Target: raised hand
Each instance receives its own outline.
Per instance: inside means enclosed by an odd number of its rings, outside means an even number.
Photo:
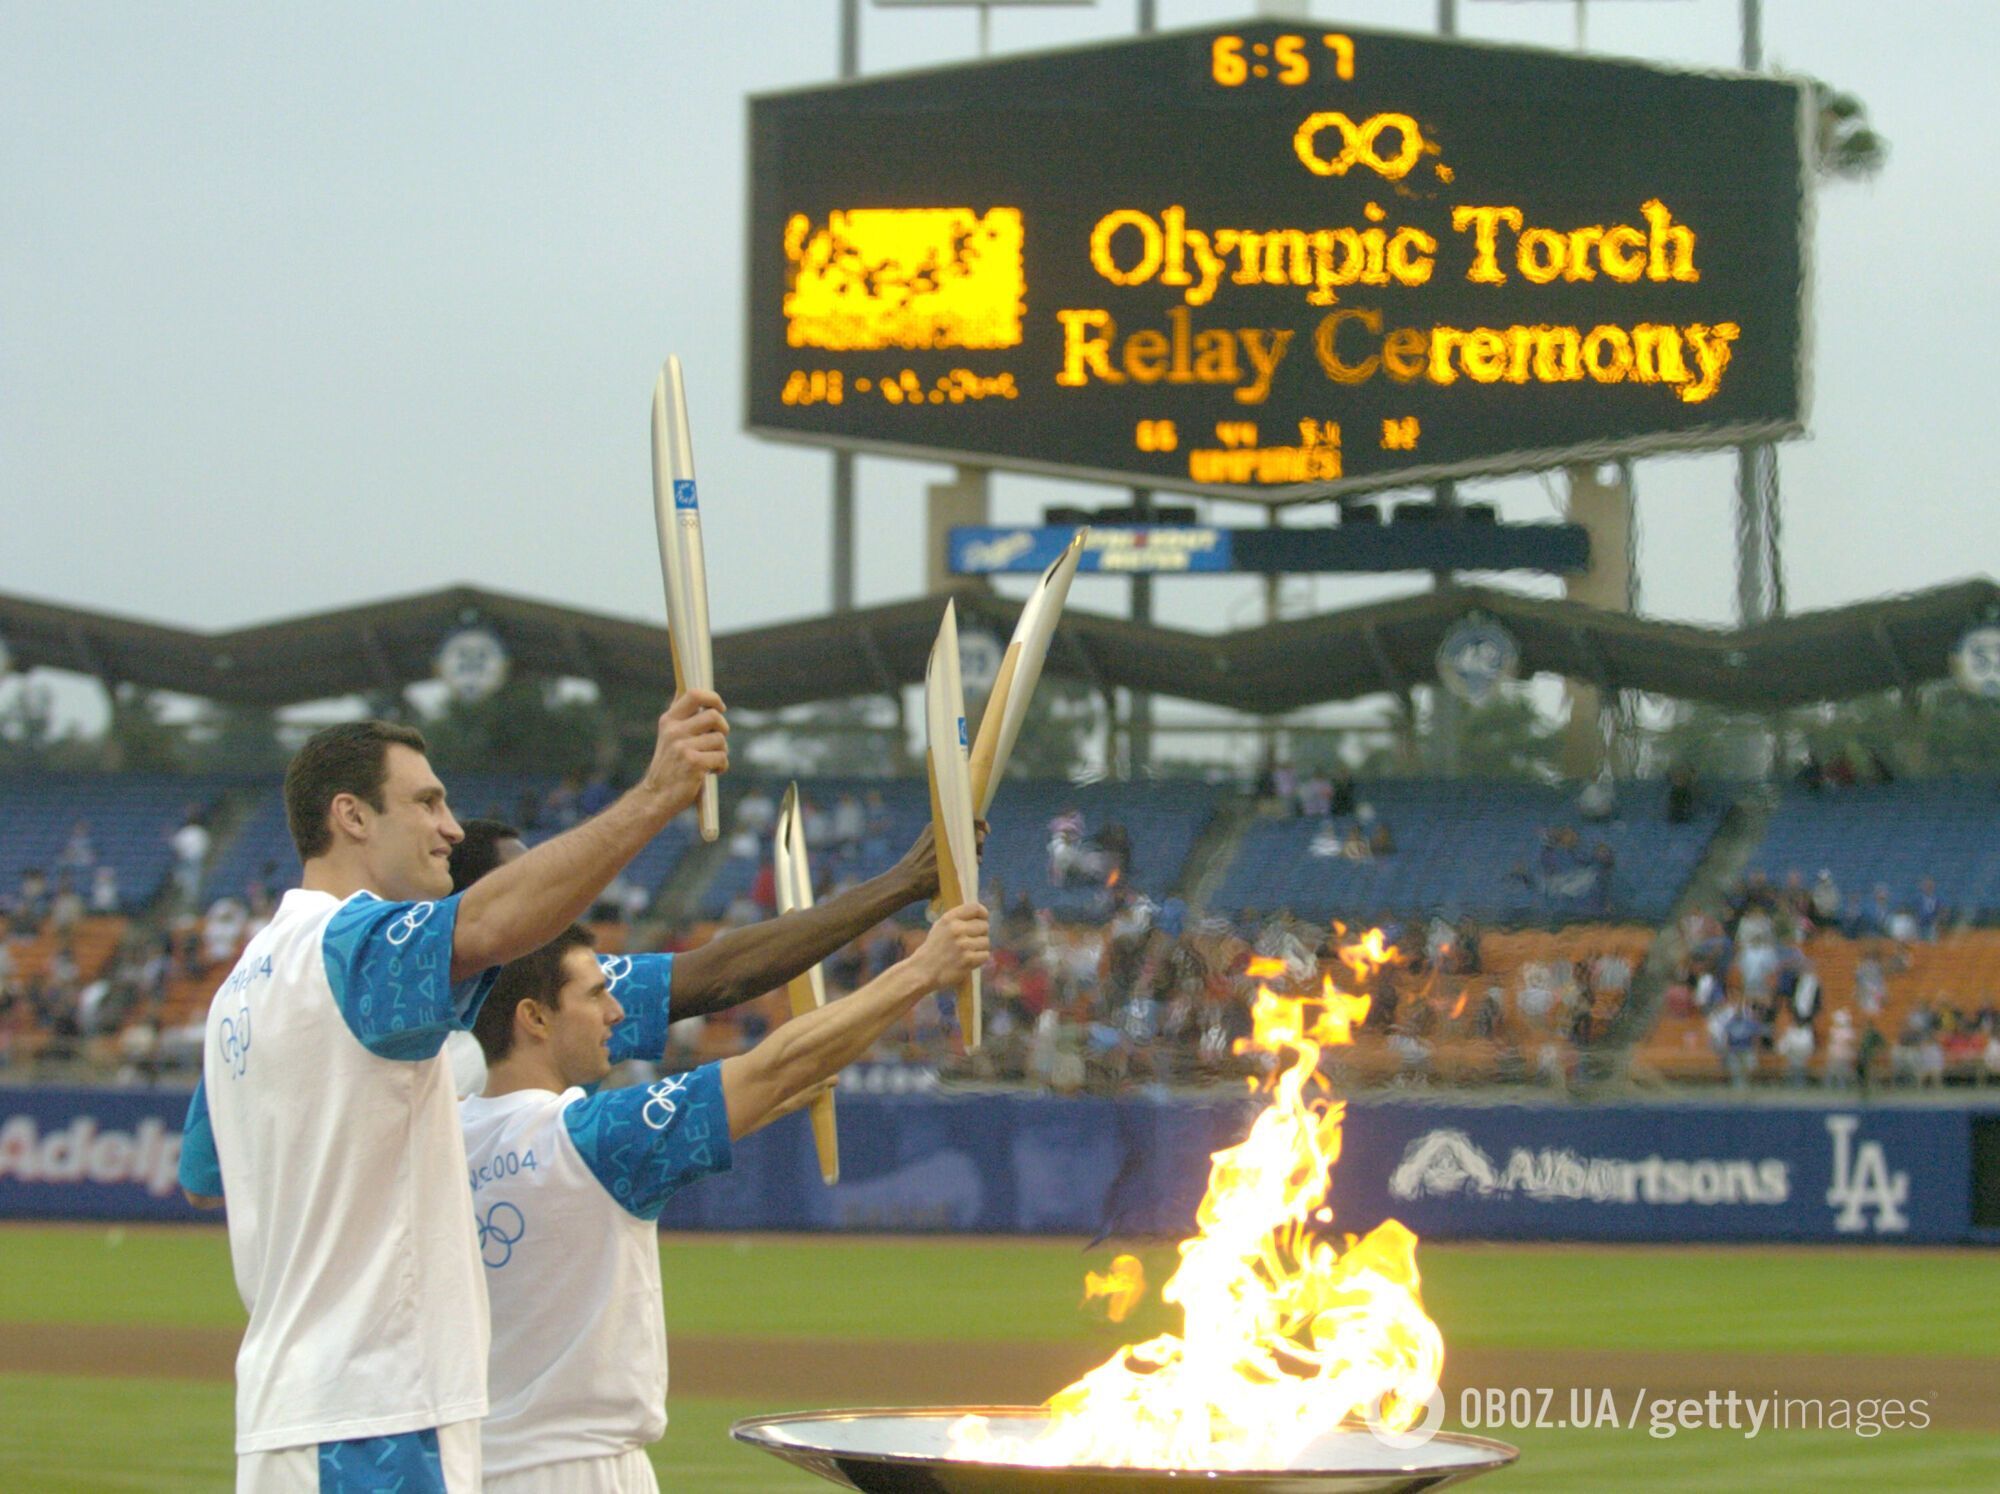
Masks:
[[[707,775],[724,773],[729,765],[727,738],[730,730],[721,698],[712,691],[692,690],[681,693],[658,721],[655,751],[642,786],[662,799],[672,815],[695,803]]]

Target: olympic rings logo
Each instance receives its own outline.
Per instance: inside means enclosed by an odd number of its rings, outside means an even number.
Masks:
[[[678,1103],[673,1097],[685,1091],[685,1080],[677,1075],[648,1087],[649,1098],[642,1110],[642,1120],[651,1129],[662,1132],[671,1124],[678,1111]]]
[[[509,1263],[515,1245],[519,1243],[525,1234],[525,1218],[520,1209],[511,1202],[501,1201],[495,1203],[478,1224],[478,1237],[482,1261],[490,1269],[500,1269]]]
[[[385,937],[392,946],[401,946],[407,943],[435,912],[436,905],[433,901],[413,904],[404,914],[389,926]]]
[[[224,1018],[219,1025],[218,1034],[220,1055],[234,1077],[242,1078],[247,1070],[248,1055],[251,1044],[251,1019],[249,1007],[240,1008],[235,1018]]]
[[[1338,110],[1310,114],[1297,128],[1293,142],[1296,154],[1309,171],[1321,176],[1343,176],[1351,165],[1362,164],[1390,181],[1401,180],[1421,158],[1426,144],[1415,120],[1403,113],[1376,114],[1358,125]],[[1340,151],[1329,158],[1318,154],[1317,138],[1327,130],[1337,131],[1342,141]],[[1400,142],[1394,156],[1383,157],[1376,145],[1384,130],[1397,132]]]
[[[606,984],[607,990],[615,994],[619,984],[631,974],[634,966],[631,956],[621,955],[617,956],[599,955],[598,962]]]

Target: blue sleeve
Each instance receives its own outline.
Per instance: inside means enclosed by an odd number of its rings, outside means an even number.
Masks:
[[[184,1126],[178,1172],[179,1183],[188,1193],[208,1197],[223,1197],[224,1187],[207,1104],[204,1083],[199,1080],[192,1096]]]
[[[686,1184],[731,1168],[733,1153],[718,1064],[709,1064],[647,1086],[634,1086],[577,1099],[563,1113],[570,1139],[594,1176],[621,1206],[640,1219],[656,1221],[668,1198]]]
[[[609,991],[626,1013],[611,1033],[610,1054],[613,1064],[635,1059],[658,1061],[666,1049],[673,962],[672,954],[655,953],[598,957]]]
[[[437,1056],[450,1030],[468,1030],[498,973],[497,966],[455,986],[450,980],[454,928],[460,900],[458,894],[435,902],[387,902],[362,893],[337,910],[323,938],[323,960],[336,1003],[355,1038],[379,1057],[416,1062]]]

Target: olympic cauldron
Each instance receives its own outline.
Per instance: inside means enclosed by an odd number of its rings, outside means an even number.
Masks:
[[[1274,1060],[1261,1086],[1269,1100],[1241,1144],[1216,1153],[1195,1236],[1180,1245],[1180,1264],[1160,1296],[1183,1313],[1185,1329],[1127,1347],[1040,1407],[962,1407],[827,1411],[753,1418],[734,1425],[733,1436],[841,1485],[870,1494],[1141,1494],[1189,1487],[1254,1494],[1402,1494],[1440,1488],[1515,1461],[1517,1449],[1486,1439],[1416,1430],[1420,1410],[1435,1411],[1444,1340],[1420,1302],[1415,1235],[1392,1219],[1340,1247],[1319,1228],[1334,1219],[1328,1200],[1345,1107],[1326,1096],[1318,1061],[1324,1046],[1347,1043],[1370,1008],[1369,997],[1341,992],[1328,974],[1317,995],[1292,997],[1261,987],[1252,1009],[1254,1032],[1238,1049],[1266,1053]],[[1107,1275],[1086,1277],[1086,1297],[1104,1296],[1114,1322],[1145,1294],[1143,1265],[1122,1255]],[[1394,955],[1377,929],[1339,954],[1363,978]],[[1284,972],[1281,961],[1259,959],[1249,970],[1257,978]]]
[[[1394,1450],[1363,1427],[1347,1425],[1314,1439],[1283,1468],[1250,1470],[1031,1465],[971,1460],[951,1450],[951,1429],[964,1415],[984,1416],[996,1432],[1026,1440],[1038,1434],[1049,1414],[1040,1407],[935,1407],[929,1408],[835,1410],[749,1418],[733,1425],[732,1436],[837,1484],[868,1494],[1194,1494],[1407,1494],[1438,1489],[1514,1462],[1519,1451],[1498,1441],[1446,1432],[1415,1448]]]

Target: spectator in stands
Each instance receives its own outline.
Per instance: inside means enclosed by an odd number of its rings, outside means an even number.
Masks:
[[[1925,1051],[1932,1041],[1932,1015],[1920,1002],[1906,1014],[1891,1059],[1892,1080],[1899,1085],[1919,1085],[1923,1080],[1925,1066]]]
[[[1815,1048],[1814,1032],[1810,1022],[1794,1019],[1776,1039],[1775,1050],[1785,1066],[1785,1081],[1789,1088],[1804,1088],[1809,1080],[1809,1067]]]
[[[1355,814],[1358,802],[1358,790],[1352,771],[1345,764],[1341,764],[1334,774],[1331,785],[1331,796],[1327,812],[1330,817],[1341,817]]]
[[[1694,772],[1684,765],[1676,765],[1669,773],[1665,817],[1669,824],[1688,824],[1694,818],[1697,802],[1697,786]]]
[[[212,839],[199,806],[190,806],[181,825],[169,837],[175,864],[173,875],[182,905],[190,908],[196,906],[200,895],[202,879],[212,844]]]
[[[1616,810],[1616,794],[1615,783],[1608,764],[1584,786],[1577,799],[1577,813],[1587,822],[1605,822],[1612,819]]]
[[[1886,975],[1880,958],[1872,951],[1863,955],[1856,965],[1854,978],[1855,984],[1855,1003],[1861,1014],[1871,1022],[1882,1013],[1888,992]]]
[[[1779,961],[1773,922],[1769,914],[1753,904],[1739,921],[1736,942],[1736,969],[1745,998],[1760,1002],[1769,999],[1775,991]]]
[[[851,793],[842,793],[837,797],[833,814],[832,835],[834,847],[850,854],[858,853],[866,832],[867,825],[865,812],[859,799]]]
[[[80,818],[74,824],[66,842],[56,861],[57,871],[70,873],[79,879],[90,872],[97,862],[97,858],[88,821]]]
[[[1877,882],[1870,901],[1865,907],[1859,931],[1860,936],[1891,937],[1895,910],[1887,883]]]
[[[100,864],[93,870],[89,902],[90,910],[94,915],[115,915],[121,911],[121,899],[116,870],[110,864]]]
[[[1854,1085],[1859,1051],[1859,1035],[1852,1011],[1845,1005],[1833,1012],[1822,1074],[1824,1083],[1830,1088],[1845,1089]]]
[[[1080,808],[1072,804],[1050,821],[1048,847],[1050,884],[1055,887],[1101,885],[1106,879],[1108,868],[1103,851],[1086,838],[1085,820]]]
[[[1926,942],[1936,942],[1949,915],[1941,900],[1933,877],[1926,876],[1921,879],[1919,892],[1913,911],[1919,937]]]
[[[1454,935],[1454,973],[1465,975],[1481,974],[1484,970],[1481,930],[1479,924],[1469,913],[1459,918]]]
[[[1778,895],[1778,906],[1775,924],[1777,935],[1781,942],[1789,944],[1802,942],[1809,934],[1812,918],[1811,895],[1800,870],[1794,869],[1787,872],[1784,884]]]
[[[1812,749],[1808,746],[1794,775],[1794,781],[1808,793],[1817,796],[1823,793],[1827,786],[1824,766]]]
[[[37,934],[48,913],[48,883],[39,867],[29,867],[24,869],[11,914],[11,928],[16,937],[28,938]]]
[[[49,906],[49,921],[52,932],[61,938],[71,934],[86,911],[83,897],[71,882],[69,872],[59,874],[56,889]]]
[[[1862,1097],[1867,1099],[1874,1079],[1880,1070],[1882,1055],[1890,1048],[1887,1040],[1871,1021],[1864,1025],[1860,1039],[1855,1069]]]
[[[1615,889],[1616,854],[1609,842],[1599,841],[1591,853],[1591,879],[1589,895],[1589,909],[1599,917],[1608,916],[1613,905]]]
[[[1821,868],[1810,890],[1809,909],[1814,922],[1821,928],[1831,929],[1839,926],[1843,907],[1842,895],[1829,868]]]
[[[1745,1089],[1755,1071],[1757,1051],[1766,1034],[1766,1028],[1742,1001],[1730,1006],[1723,1032],[1725,1051],[1725,1066],[1732,1088]]]
[[[1378,817],[1375,820],[1368,844],[1372,856],[1378,859],[1393,854],[1396,849],[1396,844],[1387,821]]]
[[[202,927],[203,951],[206,963],[211,966],[233,961],[244,937],[249,915],[246,906],[235,897],[225,896],[212,902],[204,917]]]
[[[1372,848],[1357,821],[1349,826],[1340,844],[1340,855],[1347,860],[1358,862],[1365,862],[1374,860]]]

